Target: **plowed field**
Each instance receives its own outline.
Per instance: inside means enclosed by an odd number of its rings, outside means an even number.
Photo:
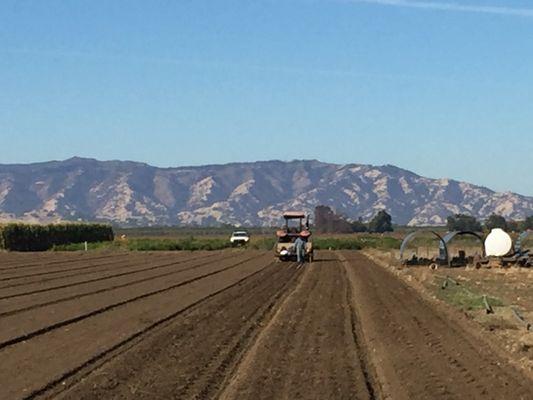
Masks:
[[[255,251],[224,251],[191,253],[37,254],[0,253],[0,399],[7,399],[313,399],[533,399],[533,382],[478,342],[458,325],[451,322],[398,279],[357,252],[321,252],[313,264],[277,263],[270,253]]]

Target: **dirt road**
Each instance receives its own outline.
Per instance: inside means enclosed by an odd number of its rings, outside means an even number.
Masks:
[[[54,398],[67,399],[271,399],[533,399],[533,383],[489,351],[459,326],[445,319],[442,314],[394,276],[356,252],[322,252],[313,264],[299,267],[294,263],[274,263],[271,254],[252,251],[191,254],[127,254],[76,258],[72,255],[46,256],[38,260],[27,255],[0,255],[0,399]]]

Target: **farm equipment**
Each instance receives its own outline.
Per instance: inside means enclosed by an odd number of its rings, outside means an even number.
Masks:
[[[302,212],[286,212],[283,214],[284,224],[282,228],[276,232],[277,240],[275,251],[276,256],[282,261],[287,261],[296,259],[296,249],[294,244],[295,240],[299,237],[306,241],[305,250],[307,262],[313,261],[314,255],[313,245],[310,239],[311,235],[309,224],[309,216],[307,216]]]
[[[417,234],[421,234],[424,231],[415,231],[406,236],[401,246],[400,253],[400,259],[403,265],[408,266],[420,265],[458,267],[473,266],[477,268],[485,267],[499,268],[514,265],[522,267],[533,267],[533,256],[528,248],[527,250],[523,244],[527,237],[530,235],[531,231],[523,232],[519,237],[514,245],[511,236],[501,229],[495,228],[485,238],[475,232],[467,231],[458,231],[450,232],[443,236],[433,231],[429,232],[437,239],[438,245],[438,256],[432,258],[426,257],[420,257],[415,253],[410,258],[406,258],[407,247],[414,239]],[[459,249],[457,255],[453,255],[450,246],[452,241],[456,238],[462,236],[467,236],[473,238],[473,243],[468,246],[472,254],[472,249],[478,249],[474,255],[467,255],[465,249]]]
[[[530,250],[525,247],[524,244],[528,237],[530,237],[533,232],[533,230],[526,230],[520,234],[516,242],[515,247],[515,254],[514,256],[518,265],[524,267],[533,267],[533,255]]]
[[[447,251],[446,244],[443,239],[441,235],[433,231],[428,232],[434,237],[434,240],[438,240],[440,247],[444,246],[444,250],[440,248],[438,257],[419,257],[418,254],[414,254],[409,258],[405,258],[405,253],[406,255],[408,245],[414,240],[415,240],[418,235],[422,234],[422,231],[415,231],[408,234],[404,239],[401,245],[400,252],[400,259],[403,265],[407,266],[424,265],[447,265]]]

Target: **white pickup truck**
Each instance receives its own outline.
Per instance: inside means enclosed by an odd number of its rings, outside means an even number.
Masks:
[[[249,242],[250,238],[249,234],[245,231],[234,231],[231,236],[230,239],[231,244],[235,246],[240,246],[245,245]]]

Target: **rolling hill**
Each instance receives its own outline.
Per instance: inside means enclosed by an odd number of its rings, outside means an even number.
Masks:
[[[378,166],[355,164],[339,165],[310,160],[285,162],[272,161],[191,167],[159,168],[142,163],[123,161],[103,161],[81,158],[73,158],[68,160],[29,164],[0,165],[0,221],[17,220],[47,222],[61,220],[90,220],[109,221],[122,226],[157,225],[213,225],[225,223],[239,225],[279,225],[281,212],[286,209],[300,209],[310,212],[319,204],[327,205],[348,217],[368,219],[380,209],[386,209],[393,217],[394,223],[414,225],[437,225],[445,223],[446,216],[455,213],[467,213],[482,219],[495,212],[509,218],[518,219],[533,214],[533,198],[512,193],[498,193],[487,188],[449,179],[430,179],[390,165]]]

